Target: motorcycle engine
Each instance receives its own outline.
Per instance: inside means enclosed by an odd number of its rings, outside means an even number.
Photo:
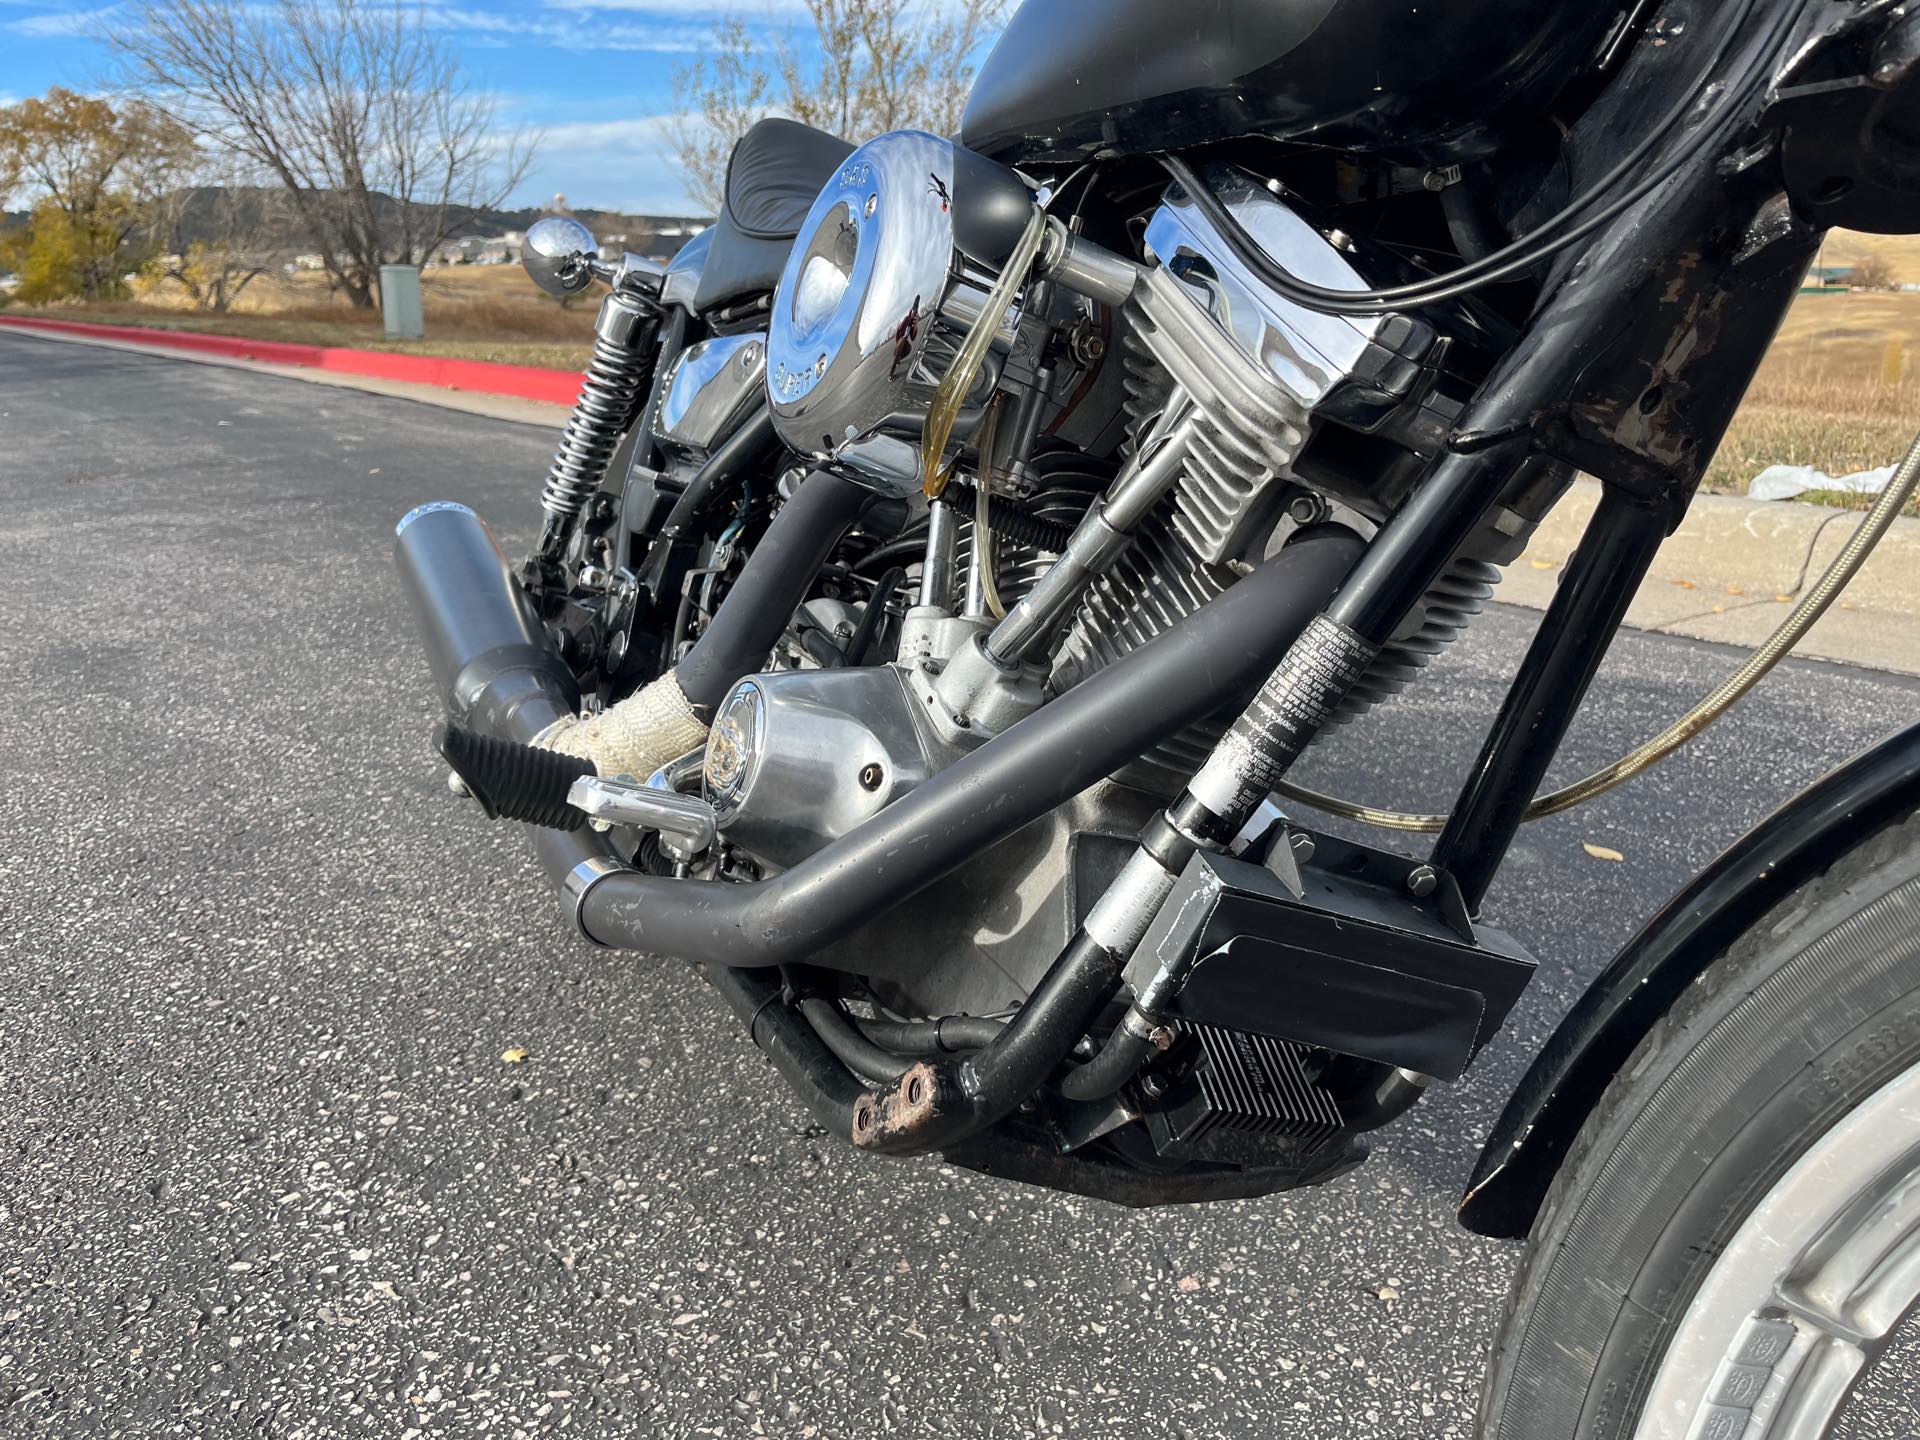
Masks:
[[[909,642],[893,664],[767,673],[743,682],[716,718],[704,776],[729,842],[764,868],[784,868],[836,838],[1029,711],[1122,658],[1215,597],[1302,527],[1335,519],[1367,534],[1394,509],[1443,442],[1473,382],[1459,364],[1473,350],[1471,329],[1404,314],[1329,316],[1302,308],[1267,287],[1177,186],[1146,217],[1138,260],[1087,247],[1056,220],[1022,304],[996,318],[979,382],[969,390],[951,452],[962,468],[996,392],[1015,415],[1024,396],[1048,442],[995,471],[994,493],[1076,516],[1108,475],[1179,426],[1185,438],[1177,475],[1114,563],[1088,583],[1016,683],[974,673],[961,637],[992,624],[956,603],[942,643]],[[824,188],[797,240],[774,302],[765,346],[767,391],[781,439],[815,463],[925,508],[917,443],[929,403],[993,283],[968,205],[1005,209],[1004,187],[982,195],[971,158],[934,136],[897,132],[857,149]],[[821,963],[870,975],[923,1014],[1017,1002],[1096,897],[1152,812],[1196,770],[1231,716],[1223,714],[1178,735],[912,907],[897,907]],[[1461,553],[1339,712],[1349,720],[1401,688],[1469,623],[1539,516],[1506,510]],[[1318,286],[1359,290],[1396,271],[1364,241],[1315,226],[1278,186],[1240,168],[1212,165],[1202,177],[1250,237],[1294,274]],[[1009,608],[1055,561],[1051,549],[1001,541],[995,571]],[[955,238],[959,210],[971,243]]]

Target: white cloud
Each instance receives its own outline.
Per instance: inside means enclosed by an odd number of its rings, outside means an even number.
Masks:
[[[735,5],[721,0],[543,0],[547,9],[568,12],[629,12],[681,17],[695,16],[712,19],[734,14],[750,20],[763,13],[773,18],[805,13],[805,0],[746,0]]]
[[[504,12],[468,6],[431,5],[422,14],[435,27],[458,35],[468,45],[498,48],[530,41],[564,49],[666,53],[693,53],[710,47],[711,37],[708,27],[684,23],[591,20],[585,13]]]
[[[100,34],[106,22],[118,9],[117,4],[91,9],[47,12],[7,22],[5,28],[12,33],[28,38],[95,38]]]
[[[571,205],[643,213],[693,213],[701,208],[690,199],[668,135],[675,118],[665,113],[631,118],[570,122],[544,126],[534,169],[515,197],[518,204],[545,205],[556,192],[565,194]]]

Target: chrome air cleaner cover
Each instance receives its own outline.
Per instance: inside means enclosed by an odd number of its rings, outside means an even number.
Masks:
[[[882,134],[849,155],[816,199],[798,234],[775,295],[768,333],[767,388],[776,427],[786,445],[878,490],[904,494],[919,487],[918,445],[925,412],[970,312],[966,296],[978,297],[982,287],[966,278],[953,235],[953,145],[944,139],[914,130]]]

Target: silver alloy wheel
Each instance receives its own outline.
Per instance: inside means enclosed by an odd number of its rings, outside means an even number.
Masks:
[[[1920,1064],[1881,1088],[1833,1127],[1774,1185],[1733,1235],[1693,1300],[1664,1358],[1635,1432],[1637,1440],[1807,1440],[1828,1434],[1858,1374],[1878,1356],[1893,1329],[1920,1296]]]

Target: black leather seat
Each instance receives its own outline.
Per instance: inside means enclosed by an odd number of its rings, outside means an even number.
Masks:
[[[712,228],[710,247],[695,293],[695,308],[704,311],[774,289],[787,259],[793,240],[822,187],[854,147],[835,136],[794,121],[772,118],[758,122],[739,140],[730,159],[721,214]]]

